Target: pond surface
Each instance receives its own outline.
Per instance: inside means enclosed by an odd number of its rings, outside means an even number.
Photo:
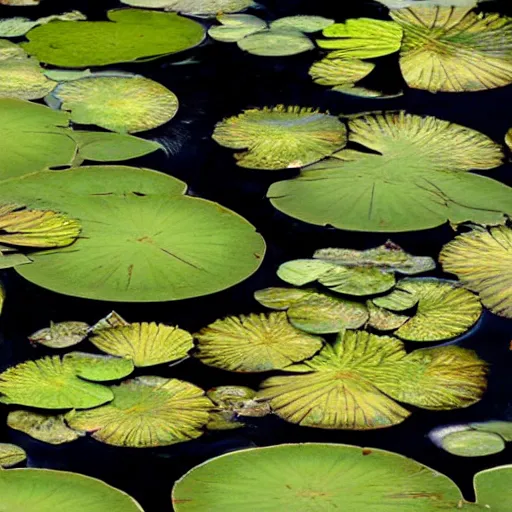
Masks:
[[[454,237],[449,226],[414,233],[388,234],[357,233],[308,225],[277,212],[265,197],[269,184],[294,175],[295,171],[264,172],[241,169],[234,162],[232,151],[219,146],[210,138],[215,123],[246,108],[280,104],[313,106],[337,115],[378,110],[405,110],[413,114],[433,115],[477,130],[500,142],[512,123],[512,86],[478,93],[436,94],[404,88],[405,94],[399,98],[378,100],[358,98],[334,92],[313,83],[307,72],[313,61],[318,59],[318,50],[287,58],[263,58],[246,54],[233,45],[209,41],[188,52],[147,63],[110,66],[115,69],[139,73],[168,87],[179,97],[180,108],[176,117],[166,125],[142,136],[163,142],[168,150],[133,161],[128,164],[156,169],[184,180],[189,186],[189,193],[216,201],[240,214],[256,226],[268,245],[265,261],[256,274],[232,289],[202,298],[168,303],[135,304],[111,303],[62,296],[32,285],[10,270],[1,272],[8,296],[0,322],[0,371],[19,362],[54,353],[41,347],[31,347],[26,336],[54,321],[77,320],[93,323],[114,309],[129,321],[158,321],[195,331],[223,316],[263,310],[253,299],[253,291],[280,284],[275,271],[280,264],[291,259],[308,258],[318,247],[372,248],[390,239],[412,254],[433,256],[436,260],[442,246]],[[434,426],[490,419],[512,420],[512,351],[512,322],[486,311],[478,326],[457,343],[463,347],[474,349],[491,367],[488,391],[481,402],[467,409],[445,412],[417,411],[401,425],[379,431],[361,432],[319,430],[294,426],[272,416],[249,420],[245,429],[207,434],[198,440],[165,448],[136,450],[109,447],[88,438],[54,448],[6,427],[7,407],[0,406],[0,441],[18,444],[29,453],[29,466],[67,470],[97,477],[137,498],[146,512],[170,511],[170,492],[174,481],[195,465],[230,450],[289,442],[315,441],[351,444],[387,449],[410,457],[453,478],[469,499],[473,474],[482,469],[512,462],[512,443],[499,455],[472,459],[457,458],[435,447],[426,436]],[[347,18],[364,17],[387,19],[386,9],[372,2],[359,0],[349,2],[285,0],[263,1],[254,14],[269,20],[292,14],[316,14],[342,21]],[[206,389],[227,383],[257,387],[261,377],[224,372],[203,365],[191,358],[178,366],[152,368],[151,374],[188,379]],[[392,55],[371,79],[379,86],[392,91],[402,87],[397,58]],[[106,10],[120,6],[119,2],[68,1],[64,10],[80,9],[90,20],[103,19]],[[35,17],[62,12],[62,2],[44,0],[39,8],[0,8],[0,17],[19,15]],[[492,174],[495,179],[512,186],[512,165],[506,164]],[[510,2],[495,2],[492,9],[512,16]],[[448,277],[438,270],[431,275]],[[95,351],[93,345],[79,349]]]

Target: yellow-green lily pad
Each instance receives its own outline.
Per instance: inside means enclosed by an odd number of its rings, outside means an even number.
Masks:
[[[405,315],[399,315],[388,310],[377,306],[369,299],[366,303],[369,315],[368,325],[371,327],[380,331],[392,331],[397,329],[410,319],[410,317]]]
[[[30,335],[28,338],[31,342],[43,345],[52,348],[65,348],[73,346],[84,340],[88,335],[90,327],[86,322],[66,321],[57,323],[50,322],[50,326],[39,330]]]
[[[269,29],[256,32],[245,37],[237,41],[239,48],[253,55],[269,57],[279,57],[295,55],[314,49],[315,47],[311,39],[302,32],[297,30],[281,28],[269,28]]]
[[[355,83],[364,78],[375,68],[375,64],[357,59],[325,58],[312,65],[309,71],[309,75],[313,78],[314,82],[319,85],[332,86],[335,91],[340,87],[345,86],[351,88]]]
[[[27,459],[27,454],[21,447],[11,444],[4,443],[0,443],[0,470],[3,468],[8,468],[19,464]]]
[[[488,432],[479,431],[470,429],[470,430],[459,431],[450,433],[442,439],[442,448],[450,454],[463,457],[473,457],[486,456],[498,453],[505,449],[505,442],[499,435]]]
[[[246,9],[254,4],[253,0],[121,0],[124,4],[135,7],[159,9],[164,9],[167,11],[174,11],[189,15],[210,17],[222,13],[235,13]]]
[[[308,15],[294,15],[280,18],[273,21],[270,23],[271,28],[288,29],[297,30],[306,33],[312,33],[317,32],[326,28],[334,23],[334,20],[320,16]]]
[[[71,12],[43,17],[33,20],[23,17],[16,17],[0,19],[0,37],[5,37],[9,38],[14,37],[19,37],[23,36],[33,28],[56,20],[63,21],[81,21],[86,20],[86,16],[78,11],[71,11]]]
[[[208,31],[209,36],[218,41],[228,43],[233,42],[237,42],[247,36],[265,29],[267,28],[267,23],[256,16],[244,14],[223,14],[216,17],[221,24],[220,26],[212,26]]]

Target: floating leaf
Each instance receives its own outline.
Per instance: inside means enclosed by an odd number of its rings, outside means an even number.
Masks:
[[[392,9],[402,9],[408,7],[432,7],[436,6],[449,7],[475,7],[480,2],[489,1],[487,0],[374,0]]]
[[[74,321],[67,321],[56,323],[50,322],[50,327],[41,329],[30,335],[28,338],[32,343],[37,343],[52,348],[66,348],[77,344],[84,340],[87,336],[90,328],[87,323]]]
[[[409,231],[435,227],[449,221],[455,224],[470,221],[486,224],[502,223],[506,214],[512,214],[512,188],[486,177],[463,171],[491,169],[500,165],[503,159],[501,148],[487,137],[471,129],[432,117],[423,117],[399,112],[363,115],[349,120],[349,140],[371,149],[372,153],[350,150],[340,151],[331,158],[302,170],[299,177],[273,184],[267,194],[274,206],[288,215],[316,225],[331,225],[344,230],[387,232]]]
[[[268,308],[278,310],[286,310],[295,303],[308,298],[315,294],[315,291],[293,288],[284,288],[273,287],[259,290],[254,293],[254,297],[259,303]]]
[[[372,299],[373,304],[379,307],[399,312],[408,310],[416,306],[419,300],[419,296],[411,291],[405,290],[406,289],[395,288],[392,292],[386,295]]]
[[[5,39],[0,39],[0,61],[3,61],[13,59],[25,59],[28,57],[27,54],[20,46]]]
[[[387,291],[395,285],[395,278],[393,273],[386,273],[377,268],[365,268],[361,267],[351,268],[341,266],[337,266],[330,269],[317,280],[332,291],[349,295],[361,296],[377,294]]]
[[[25,255],[20,253],[14,252],[4,253],[6,252],[0,252],[0,269],[5,269],[14,267],[20,265],[27,264],[33,261]]]
[[[476,430],[494,433],[498,435],[508,442],[512,442],[512,421],[487,421],[485,422],[470,423],[469,427]]]
[[[199,44],[204,38],[205,30],[199,23],[172,13],[165,13],[134,9],[115,9],[108,11],[107,15],[110,21],[92,21],[71,23],[58,21],[34,28],[27,35],[29,42],[21,44],[25,50],[42,62],[57,66],[70,68],[105,65],[142,59],[155,58],[189,49]]]
[[[354,84],[342,84],[332,88],[333,91],[338,92],[345,93],[345,94],[362,98],[368,98],[389,99],[398,97],[403,96],[403,92],[392,93],[390,94],[375,90],[362,87],[355,86]]]
[[[114,311],[110,312],[105,318],[100,319],[95,325],[91,327],[91,331],[95,334],[100,333],[103,329],[118,328],[116,327],[127,326],[131,324],[125,320],[119,314]]]
[[[242,315],[238,317],[232,316],[218,320],[203,329],[196,335],[198,352],[195,356],[205,364],[227,370],[239,372],[261,372],[285,368],[294,363],[308,358],[315,354],[322,346],[322,339],[302,332],[294,327],[288,322],[286,313],[272,313],[268,315],[260,314]]]
[[[333,50],[327,57],[332,58],[349,58],[362,59],[378,57],[397,52],[401,46],[403,33],[399,24],[389,21],[384,21],[366,18],[350,19],[343,23],[338,23],[331,25],[323,30],[322,35],[330,39],[320,39],[316,41],[319,47],[324,49]]]
[[[460,336],[469,330],[480,317],[482,310],[480,302],[475,295],[451,282],[437,279],[403,279],[398,285],[399,289],[410,293],[418,298],[418,306],[414,316],[398,329],[394,334],[402,339],[410,341],[440,341]]]
[[[76,123],[83,124],[94,124],[113,131],[125,133],[139,132],[155,128],[167,122],[174,117],[178,109],[178,100],[174,93],[155,81],[139,76],[94,76],[66,82],[59,85],[51,94],[52,98],[59,101],[61,110],[71,111],[71,120]]]
[[[9,58],[11,59],[0,60],[0,98],[16,98],[26,100],[40,99],[53,90],[57,84],[45,76],[37,60],[30,58]]]
[[[356,59],[325,58],[312,65],[309,71],[309,75],[313,78],[314,82],[320,85],[332,86],[336,89],[341,86],[353,87],[354,83],[364,78],[375,68],[375,64]]]
[[[455,274],[467,288],[479,294],[483,304],[494,313],[512,319],[512,229],[505,226],[497,226],[484,231],[476,230],[460,235],[443,247],[439,259],[445,272],[449,272]]]
[[[44,72],[45,76],[57,82],[62,82],[74,80],[84,78],[91,77],[93,73],[92,73],[90,69],[80,70],[51,69],[45,69]]]
[[[478,503],[487,510],[492,509],[493,512],[507,512],[512,509],[512,496],[510,492],[512,477],[512,465],[493,468],[479,472],[475,475],[474,482],[475,492]]]
[[[143,510],[135,500],[123,492],[107,485],[102,481],[74,473],[41,469],[17,469],[0,472],[0,494],[2,498],[2,506],[6,512],[22,511],[27,512],[55,512],[65,509],[83,512],[143,512]]]
[[[270,25],[273,29],[279,28],[280,29],[291,29],[306,33],[310,33],[317,32],[326,28],[334,23],[334,20],[320,16],[306,15],[296,15],[292,16],[286,16],[273,21]]]
[[[288,367],[288,371],[310,372],[298,375],[271,377],[262,383],[259,398],[268,400],[273,411],[285,420],[305,426],[318,428],[363,430],[387,427],[400,423],[411,414],[393,400],[432,410],[442,410],[466,407],[475,403],[481,398],[486,385],[486,366],[473,352],[453,346],[419,350],[406,354],[402,342],[390,337],[378,336],[365,332],[348,331],[338,336],[335,346],[328,345],[323,348],[320,354],[301,364]]]
[[[146,367],[179,360],[186,357],[194,345],[192,336],[188,332],[178,328],[152,322],[153,323],[134,323],[127,326],[121,326],[108,329],[103,329],[89,340],[98,348],[109,354],[131,359],[136,367]]]
[[[65,423],[63,414],[55,415],[41,413],[25,410],[17,410],[9,413],[7,420],[7,425],[11,428],[22,432],[40,441],[54,445],[58,445],[74,441],[81,437],[81,433],[75,431],[69,428]]]
[[[330,262],[314,259],[301,259],[297,260],[291,260],[280,265],[277,272],[279,278],[288,283],[297,286],[301,286],[315,281],[336,266]]]
[[[413,7],[409,9],[391,11],[390,16],[402,27],[404,34],[400,55],[400,67],[405,80],[410,87],[428,90],[432,92],[456,92],[485,90],[512,84],[512,19],[497,14],[473,13],[470,7]]]
[[[174,509],[178,512],[193,512],[203,510],[210,512],[237,512],[243,507],[252,511],[278,512],[284,510],[296,512],[309,510],[316,511],[346,510],[352,512],[373,512],[400,511],[429,512],[457,510],[462,502],[462,496],[456,485],[444,475],[403,456],[382,450],[335,444],[308,443],[283,445],[249,449],[229,453],[210,460],[194,468],[174,484],[172,496]],[[502,488],[509,490],[511,481],[509,477],[506,481],[508,486]],[[498,512],[506,512],[504,507]]]
[[[271,57],[279,57],[295,55],[314,49],[314,44],[304,33],[297,30],[277,28],[269,28],[271,29],[256,32],[245,37],[237,42],[239,48],[253,55]]]
[[[47,251],[31,255],[33,263],[15,269],[26,279],[51,290],[75,296],[105,300],[147,302],[175,300],[210,294],[227,288],[245,279],[260,266],[265,249],[264,241],[251,224],[231,211],[209,201],[184,195],[186,185],[177,179],[156,171],[118,166],[105,167],[93,166],[58,172],[45,171],[2,183],[0,195],[33,206],[56,207],[65,213],[79,218],[82,225],[82,236],[69,250]],[[29,267],[33,267],[31,273],[25,270]]]
[[[383,308],[377,307],[370,299],[366,304],[369,314],[368,326],[369,326],[381,331],[390,331],[395,330],[402,326],[402,325],[411,318],[404,315],[398,315]]]
[[[189,383],[174,379],[166,379],[159,377],[144,376],[135,378],[111,388],[115,398],[109,405],[86,411],[73,411],[67,415],[68,424],[74,429],[91,432],[94,439],[110,445],[140,448],[165,446],[193,439],[202,435],[202,427],[206,425],[212,404],[201,389]]]
[[[0,403],[15,404],[48,409],[86,408],[95,407],[110,401],[113,397],[112,392],[106,387],[95,383],[87,382],[79,378],[73,364],[69,361],[63,361],[58,357],[47,357],[34,361],[27,361],[11,368],[0,374]]]
[[[72,352],[64,355],[63,359],[64,363],[73,367],[76,374],[80,377],[87,380],[101,382],[120,379],[125,377],[133,372],[134,366],[132,360],[115,357],[79,352]]]
[[[235,13],[246,9],[254,5],[253,0],[121,0],[124,4],[135,7],[152,8],[162,8],[168,11],[176,11],[184,14],[204,16],[214,16],[220,13]]]
[[[301,167],[317,161],[333,153],[344,146],[346,142],[346,128],[337,118],[310,108],[279,105],[273,108],[253,109],[246,110],[237,116],[230,117],[217,124],[213,136],[214,140],[223,146],[244,151],[235,155],[238,166],[256,169],[267,169],[271,170]]]
[[[34,27],[48,23],[55,20],[66,21],[83,21],[87,17],[78,11],[72,11],[66,13],[44,17],[34,20],[23,17],[16,17],[0,19],[0,37],[19,37],[23,36]]]
[[[495,434],[486,432],[482,432],[474,430],[464,430],[466,431],[451,432],[442,439],[442,446],[444,450],[453,455],[465,457],[475,457],[491,455],[501,452],[505,449],[505,442],[501,437]]]
[[[0,443],[0,469],[15,466],[20,463],[26,460],[27,456],[26,452],[22,448],[15,445],[11,444]]]
[[[221,26],[211,26],[207,33],[215,40],[228,43],[231,42],[236,42],[251,34],[258,32],[267,28],[267,23],[256,16],[241,14],[223,14],[217,17],[217,19],[221,24]]]

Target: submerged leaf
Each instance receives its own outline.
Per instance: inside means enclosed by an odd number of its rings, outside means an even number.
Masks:
[[[136,367],[146,367],[179,360],[187,356],[194,345],[192,336],[188,332],[178,328],[152,322],[153,323],[137,323],[101,330],[89,340],[104,353],[131,359]]]
[[[344,147],[346,140],[346,130],[344,125],[335,117],[311,108],[280,105],[274,108],[252,109],[243,111],[240,115],[228,118],[217,124],[213,136],[214,140],[225,147],[244,151],[235,155],[239,166],[248,168],[272,170],[301,167],[317,161]]]
[[[288,321],[286,313],[271,313],[267,315],[261,314],[242,315],[238,317],[233,316],[218,320],[196,334],[198,352],[194,355],[205,364],[227,370],[239,372],[262,372],[285,368],[296,362],[302,361],[314,355],[323,345],[321,338],[304,333],[292,326]]]
[[[217,17],[217,19],[221,24],[221,26],[211,26],[207,33],[215,40],[228,43],[231,42],[236,42],[251,34],[267,29],[267,23],[256,16],[241,14],[223,14]]]
[[[124,133],[130,133],[143,131],[155,128],[171,120],[178,110],[178,101],[176,95],[160,84],[152,80],[137,75],[129,76],[104,76],[98,75],[62,83],[55,88],[51,95],[52,101],[57,99],[62,110],[71,111],[71,121],[81,124],[94,124],[113,131]]]
[[[303,169],[298,177],[272,184],[267,194],[274,206],[288,215],[316,225],[330,225],[341,229],[358,231],[397,232],[433,228],[446,222],[459,223],[470,221],[486,224],[502,223],[506,214],[512,214],[512,188],[483,176],[465,171],[493,169],[501,164],[503,157],[501,148],[486,136],[471,129],[432,117],[424,117],[398,112],[399,113],[367,114],[349,119],[349,140],[364,146],[373,152],[346,150],[338,152],[333,157]]]
[[[50,327],[41,329],[30,335],[28,338],[32,343],[37,343],[52,348],[66,348],[77,344],[84,340],[87,336],[90,328],[88,324],[83,322],[69,321],[56,323],[50,322]]]
[[[245,37],[237,41],[238,46],[243,50],[251,54],[259,56],[275,57],[279,57],[295,55],[314,49],[314,44],[304,33],[297,30],[280,28],[272,28],[256,32]]]
[[[471,7],[412,7],[408,9],[391,11],[390,16],[403,28],[404,36],[400,54],[400,66],[405,80],[410,87],[428,90],[432,92],[456,92],[485,90],[512,84],[512,19],[496,14],[475,13],[471,11]]]
[[[22,448],[15,445],[11,444],[0,443],[0,470],[3,468],[8,468],[16,465],[26,460],[27,456],[26,452]]]
[[[204,396],[203,390],[189,383],[174,379],[166,379],[159,377],[144,376],[133,379],[111,388],[114,399],[109,405],[86,411],[73,411],[66,416],[68,423],[73,429],[91,432],[94,439],[110,445],[140,448],[165,446],[193,439],[203,435],[202,427],[206,425],[212,405],[209,399]]]
[[[476,230],[460,235],[443,247],[439,259],[444,271],[457,275],[461,282],[471,290],[479,294],[483,304],[494,313],[512,319],[512,229],[506,226],[497,226],[484,231]]]
[[[80,438],[82,434],[68,427],[65,422],[63,414],[54,415],[25,410],[17,410],[9,413],[7,420],[7,425],[11,428],[22,432],[40,441],[54,445],[58,445],[74,441]]]

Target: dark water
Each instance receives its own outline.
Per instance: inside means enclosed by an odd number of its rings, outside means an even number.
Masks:
[[[333,246],[363,249],[380,244],[390,238],[411,253],[436,257],[444,244],[454,237],[449,227],[399,235],[361,234],[311,226],[288,218],[273,209],[264,196],[270,183],[292,175],[293,171],[273,172],[243,170],[235,166],[232,151],[220,147],[209,138],[216,122],[245,108],[283,103],[317,107],[335,114],[380,110],[404,109],[412,113],[434,115],[478,130],[501,142],[512,123],[512,86],[492,91],[466,94],[434,94],[406,89],[403,97],[387,100],[365,100],[333,92],[312,83],[307,70],[319,54],[315,52],[279,59],[254,57],[241,52],[236,45],[210,42],[183,54],[149,63],[111,66],[116,69],[136,72],[162,83],[179,95],[180,112],[168,125],[143,135],[166,143],[168,150],[129,163],[164,171],[188,182],[191,193],[217,201],[241,214],[256,225],[268,244],[267,256],[260,270],[245,282],[229,290],[208,297],[172,303],[142,304],[115,304],[64,297],[39,288],[21,279],[14,271],[1,272],[8,296],[0,323],[0,370],[29,358],[38,358],[51,352],[30,346],[26,336],[52,321],[75,320],[94,322],[114,309],[130,321],[160,321],[194,331],[222,316],[261,310],[252,298],[254,290],[279,284],[275,272],[279,264],[292,258],[309,257],[316,248]],[[432,427],[444,424],[491,419],[512,419],[512,352],[508,349],[512,336],[512,323],[486,312],[477,329],[457,343],[474,350],[491,365],[489,389],[481,403],[464,410],[437,413],[418,410],[400,426],[373,432],[324,431],[293,426],[273,417],[252,420],[247,429],[223,433],[208,433],[199,440],[168,448],[136,450],[109,447],[86,438],[58,448],[38,442],[4,426],[8,408],[0,405],[0,442],[14,442],[28,450],[30,466],[69,470],[97,477],[133,495],[147,512],[171,511],[170,492],[174,481],[198,463],[231,450],[287,442],[319,441],[352,444],[388,449],[409,456],[453,478],[471,500],[473,474],[481,469],[512,462],[512,447],[495,456],[472,459],[457,458],[438,449],[425,437]],[[363,16],[386,19],[386,9],[369,1],[297,0],[268,0],[254,13],[269,20],[290,14],[318,14],[341,20]],[[175,367],[151,369],[150,373],[176,377],[191,381],[205,388],[226,384],[242,384],[256,387],[261,379],[210,369],[191,359]],[[79,8],[91,19],[103,19],[106,9],[120,7],[118,2],[57,1],[45,0],[39,8],[0,8],[0,17],[19,15],[35,17]],[[367,85],[377,84],[392,92],[402,87],[397,60],[391,56]],[[508,164],[491,173],[494,178],[512,185],[512,166]],[[494,2],[492,10],[512,15],[511,2]],[[192,56],[198,63],[174,65]],[[84,344],[80,349],[94,351]]]

